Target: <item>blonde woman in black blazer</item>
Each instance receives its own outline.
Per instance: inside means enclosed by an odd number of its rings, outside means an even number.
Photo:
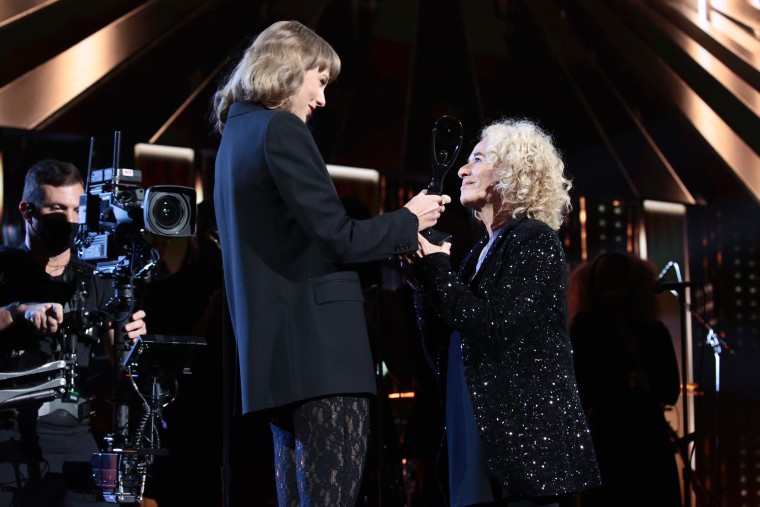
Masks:
[[[281,21],[270,26],[255,39],[214,99],[216,128],[223,134],[216,161],[215,200],[223,258],[226,290],[239,352],[244,412],[269,411],[274,441],[277,491],[280,505],[355,505],[367,447],[368,396],[375,393],[375,380],[364,315],[363,297],[357,272],[341,270],[340,264],[377,260],[417,250],[417,232],[435,224],[450,197],[419,194],[401,209],[366,220],[353,220],[346,214],[306,122],[315,109],[325,105],[324,89],[340,72],[340,60],[332,48],[314,32],[296,21]]]

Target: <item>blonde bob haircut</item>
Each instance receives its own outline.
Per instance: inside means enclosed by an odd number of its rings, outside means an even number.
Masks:
[[[501,206],[497,216],[506,219],[508,214],[514,217],[521,215],[542,221],[556,231],[560,228],[571,208],[569,193],[572,183],[564,174],[564,164],[551,136],[531,121],[520,119],[503,119],[485,126],[481,132],[480,140],[487,139],[487,146],[484,154],[487,162],[493,164],[497,181],[494,191],[501,197]]]
[[[217,131],[223,132],[230,106],[235,102],[245,100],[257,102],[270,109],[289,110],[292,98],[298,91],[303,83],[305,73],[313,69],[320,71],[328,70],[330,83],[339,75],[341,65],[339,57],[332,47],[313,31],[297,21],[279,21],[268,27],[255,38],[225,82],[216,92],[213,99],[214,112],[212,117]]]

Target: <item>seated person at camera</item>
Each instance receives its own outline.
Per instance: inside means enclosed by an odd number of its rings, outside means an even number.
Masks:
[[[71,250],[78,226],[79,197],[84,191],[82,178],[76,167],[68,163],[44,159],[31,167],[26,176],[22,200],[19,206],[25,225],[25,243],[18,248],[0,247],[0,372],[24,371],[64,357],[67,353],[69,326],[83,311],[92,312],[103,307],[114,293],[111,282],[95,276],[91,267],[77,258]],[[34,400],[0,409],[0,480],[5,487],[0,492],[0,506],[74,506],[111,505],[97,501],[99,494],[92,478],[90,463],[92,454],[99,451],[89,423],[87,386],[107,385],[111,378],[110,362],[99,346],[97,337],[82,335],[78,336],[76,348],[78,395],[44,402]],[[145,334],[144,311],[133,312],[123,328],[129,340]],[[113,330],[102,326],[101,332],[106,348],[113,339]]]

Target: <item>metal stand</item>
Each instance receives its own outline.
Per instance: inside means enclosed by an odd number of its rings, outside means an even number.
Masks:
[[[691,495],[692,475],[693,471],[691,466],[690,449],[694,435],[689,433],[688,386],[688,370],[687,365],[688,355],[687,351],[688,345],[686,334],[686,316],[687,308],[685,298],[685,285],[677,290],[680,310],[681,342],[682,340],[681,352],[682,376],[682,396],[683,408],[682,412],[683,422],[683,436],[680,442],[681,450],[684,461],[684,467],[682,472],[683,482],[683,503],[684,507],[691,507]]]
[[[63,360],[57,360],[42,365],[33,369],[15,372],[0,372],[0,395],[0,408],[13,407],[31,401],[43,402],[62,397],[66,393],[67,379],[67,363]],[[29,386],[30,381],[36,382],[34,386]],[[10,386],[5,387],[6,383]]]
[[[723,492],[723,488],[721,480],[721,471],[720,462],[721,445],[720,438],[721,433],[720,414],[720,389],[721,357],[724,349],[733,354],[733,350],[728,347],[725,341],[720,338],[715,331],[705,320],[702,316],[687,305],[687,308],[694,317],[707,331],[706,342],[711,348],[713,352],[714,364],[715,371],[714,375],[715,395],[715,427],[713,445],[713,454],[714,456],[713,465],[715,472],[715,484],[714,489],[717,495],[705,505],[713,506],[720,504],[720,496]]]
[[[125,391],[125,379],[122,367],[128,359],[131,345],[126,338],[126,334],[124,330],[124,325],[128,320],[134,307],[134,291],[132,283],[116,279],[113,284],[115,291],[115,296],[107,303],[105,310],[113,317],[114,333],[114,339],[113,348],[116,367],[114,374],[113,399],[114,406],[113,423],[113,443],[116,448],[127,446],[129,434],[129,408]]]
[[[686,300],[686,289],[691,287],[704,285],[680,280],[680,271],[677,264],[671,260],[659,275],[655,288],[658,293],[668,290],[678,297],[680,312],[680,320],[682,340],[681,360],[682,364],[682,382],[683,418],[684,434],[682,438],[675,438],[684,463],[683,474],[683,485],[684,491],[683,506],[691,507],[691,492],[693,488],[700,504],[711,506],[717,502],[718,497],[711,500],[709,496],[691,466],[691,450],[695,435],[688,433],[689,421],[687,402],[688,390],[687,359],[686,318],[691,315],[708,330],[707,342],[713,350],[715,365],[715,378],[716,404],[719,403],[721,358],[721,354],[726,345],[698,312],[694,311]],[[717,464],[719,465],[720,439],[720,420],[719,405],[716,405],[716,431],[714,449]],[[673,266],[680,281],[674,282],[665,282],[661,281],[664,275]],[[720,467],[716,466],[716,471],[720,475]],[[720,491],[719,483],[716,491]]]

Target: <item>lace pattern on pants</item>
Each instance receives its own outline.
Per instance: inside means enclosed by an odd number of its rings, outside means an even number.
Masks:
[[[361,481],[367,449],[369,401],[365,398],[351,397],[346,396],[317,399],[303,403],[284,416],[271,423],[274,445],[276,483],[279,507],[343,506],[351,507],[355,505]]]

